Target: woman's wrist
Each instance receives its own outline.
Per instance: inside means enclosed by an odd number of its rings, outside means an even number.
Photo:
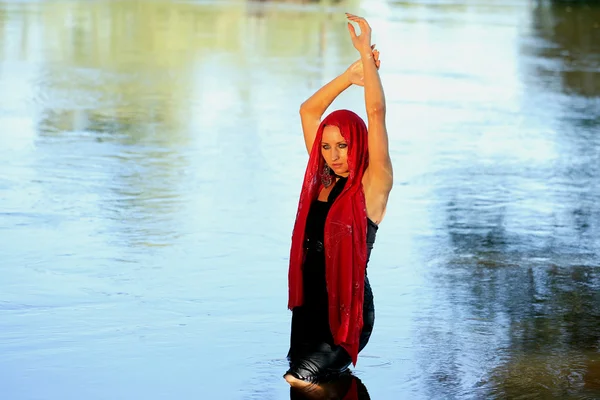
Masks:
[[[373,54],[371,49],[368,50],[360,52],[360,56],[362,60],[372,60],[373,58]]]
[[[352,84],[352,82],[350,78],[350,72],[347,68],[343,73],[338,76],[338,80],[339,78],[343,84],[346,85],[346,88],[351,86]]]

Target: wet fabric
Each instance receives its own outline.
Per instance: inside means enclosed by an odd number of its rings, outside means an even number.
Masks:
[[[288,372],[297,378],[312,382],[321,382],[336,378],[347,370],[352,362],[352,358],[344,347],[336,344],[329,325],[329,314],[325,256],[323,244],[324,234],[324,224],[330,209],[346,184],[346,179],[340,179],[331,191],[327,202],[315,200],[310,209],[306,224],[305,245],[306,256],[303,266],[303,290],[304,304],[292,309],[292,321],[289,356],[290,368]],[[359,339],[358,352],[365,347],[371,335],[375,318],[373,296],[366,273],[364,279],[364,291],[362,309],[364,322]],[[377,225],[368,219],[366,236],[367,262],[375,240]]]
[[[356,365],[359,348],[359,342],[363,324],[364,280],[367,257],[366,237],[367,231],[366,204],[362,182],[363,175],[368,165],[367,129],[363,120],[356,114],[348,110],[339,110],[333,112],[325,118],[319,126],[306,169],[292,236],[292,244],[290,252],[288,308],[292,310],[304,303],[304,295],[303,264],[306,256],[305,239],[305,230],[309,211],[321,188],[319,172],[323,170],[324,163],[320,148],[324,127],[329,125],[338,127],[348,146],[347,157],[349,172],[346,185],[331,206],[324,224],[324,236],[323,240],[328,297],[329,325],[335,344],[344,347]]]

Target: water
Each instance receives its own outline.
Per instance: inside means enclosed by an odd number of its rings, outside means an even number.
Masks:
[[[527,1],[422,2],[358,0],[347,3],[157,2],[0,1],[0,387],[2,399],[165,399],[170,398],[289,399],[289,389],[281,377],[286,368],[290,313],[286,310],[289,243],[306,157],[298,116],[299,103],[357,58],[344,27],[345,10],[367,16],[381,54],[395,183],[369,266],[377,311],[375,331],[355,370],[373,399],[600,399],[600,115],[600,7]],[[361,88],[352,88],[334,103],[334,108],[351,108],[364,116]]]

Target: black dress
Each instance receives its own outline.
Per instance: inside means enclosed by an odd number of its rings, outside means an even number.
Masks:
[[[291,367],[287,372],[296,378],[312,382],[324,381],[334,378],[347,371],[351,361],[350,355],[340,346],[335,346],[329,325],[328,312],[328,298],[325,275],[325,260],[323,246],[325,219],[331,206],[344,187],[346,179],[341,177],[332,190],[327,202],[316,200],[312,204],[307,218],[305,236],[305,260],[303,266],[304,305],[292,309],[292,316],[290,348],[287,356]],[[365,272],[365,288],[363,310],[363,326],[359,342],[359,351],[365,347],[372,332],[374,321],[374,311],[373,296],[369,282]],[[374,243],[378,226],[367,218],[367,264]]]

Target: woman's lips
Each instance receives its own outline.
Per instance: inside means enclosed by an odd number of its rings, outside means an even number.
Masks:
[[[343,165],[341,163],[332,163],[332,168],[339,168]]]

